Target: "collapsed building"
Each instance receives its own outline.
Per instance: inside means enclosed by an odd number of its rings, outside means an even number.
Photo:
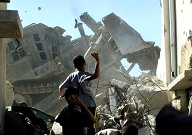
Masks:
[[[139,33],[130,26],[122,19],[113,13],[110,14],[102,18],[102,22],[97,22],[86,12],[80,16],[81,21],[85,23],[94,33],[93,35],[86,35],[83,28],[83,23],[79,23],[76,21],[75,26],[79,31],[81,35],[79,38],[72,40],[72,36],[68,35],[64,35],[65,30],[58,26],[52,28],[40,23],[38,24],[31,24],[23,28],[24,35],[22,39],[11,39],[7,40],[6,54],[7,60],[6,66],[7,80],[13,86],[6,89],[13,90],[14,94],[14,99],[18,102],[25,102],[28,106],[32,106],[55,117],[67,103],[63,100],[58,99],[59,94],[58,87],[61,82],[74,70],[72,60],[75,55],[79,54],[85,57],[87,64],[87,68],[91,73],[94,68],[94,60],[90,56],[90,52],[94,51],[98,51],[101,59],[101,73],[99,79],[93,81],[92,86],[93,92],[96,97],[96,101],[101,110],[105,108],[104,113],[111,113],[116,112],[118,107],[122,105],[125,105],[128,99],[127,95],[130,96],[129,89],[138,82],[138,78],[134,78],[128,74],[133,68],[135,64],[138,64],[141,70],[149,70],[149,75],[155,76],[158,60],[160,56],[160,48],[153,42],[148,42],[144,41]],[[121,62],[124,57],[132,65],[126,70]],[[126,98],[124,103],[119,99]],[[143,100],[139,95],[143,95],[139,92],[138,97]],[[146,101],[142,101],[142,103],[146,103]],[[110,105],[106,108],[106,104]]]

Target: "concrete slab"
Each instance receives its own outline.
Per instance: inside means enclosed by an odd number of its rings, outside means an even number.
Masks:
[[[14,10],[0,10],[0,32],[1,30],[0,34],[0,38],[22,38],[23,36],[23,30],[20,19],[18,13],[18,11]]]
[[[139,33],[130,26],[123,20],[119,17],[113,13],[111,13],[103,18],[102,20],[105,26],[111,35],[121,53],[124,55],[139,51],[145,48],[148,48],[154,44],[155,43],[146,42],[144,41]]]
[[[192,70],[184,70],[179,76],[168,85],[168,89],[169,91],[173,91],[185,89],[192,87]]]

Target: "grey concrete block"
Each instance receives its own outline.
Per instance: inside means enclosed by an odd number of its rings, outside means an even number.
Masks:
[[[18,11],[14,10],[0,10],[0,38],[22,38],[23,36],[23,30],[20,19],[18,13]]]

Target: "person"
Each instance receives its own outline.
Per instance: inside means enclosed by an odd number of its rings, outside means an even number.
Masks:
[[[136,126],[132,125],[128,125],[124,127],[120,130],[116,129],[104,129],[95,134],[96,135],[138,135],[138,128],[137,130]]]
[[[96,64],[95,66],[94,73],[87,72],[86,69],[86,62],[83,56],[79,55],[74,57],[73,60],[75,71],[70,74],[59,87],[60,97],[63,97],[65,93],[65,88],[72,87],[74,87],[78,89],[79,91],[79,97],[92,113],[94,115],[95,115],[96,107],[96,103],[92,92],[90,88],[91,86],[91,85],[90,81],[99,77],[100,73],[100,66],[99,53],[97,52],[91,52],[91,56],[96,59]],[[88,131],[88,135],[94,135],[95,133],[94,125],[93,124],[89,124]]]
[[[180,110],[175,109],[172,105],[168,104],[166,106],[165,104],[161,110],[160,110],[155,119],[156,125],[156,132],[160,135],[192,135],[192,116],[191,116],[184,112]]]
[[[86,128],[89,123],[90,123],[94,124],[96,121],[94,116],[85,105],[79,97],[79,94],[78,89],[71,87],[69,87],[66,91],[64,96],[68,104],[62,111],[62,118],[60,118],[60,122],[59,122],[62,127],[63,135],[86,135]],[[56,117],[56,121],[57,123],[57,119]]]

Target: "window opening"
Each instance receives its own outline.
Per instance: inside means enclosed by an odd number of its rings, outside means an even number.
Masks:
[[[45,52],[41,52],[39,53],[42,60],[47,60],[47,58]]]
[[[13,58],[15,61],[19,59],[20,58],[24,57],[26,54],[24,50],[22,45],[18,39],[16,39],[14,40],[7,43],[7,44],[13,57]]]
[[[32,35],[34,36],[33,37],[36,42],[41,40],[40,39],[40,38],[38,34],[36,33]]]
[[[42,51],[43,49],[43,45],[40,43],[35,43],[38,50],[38,51]]]

